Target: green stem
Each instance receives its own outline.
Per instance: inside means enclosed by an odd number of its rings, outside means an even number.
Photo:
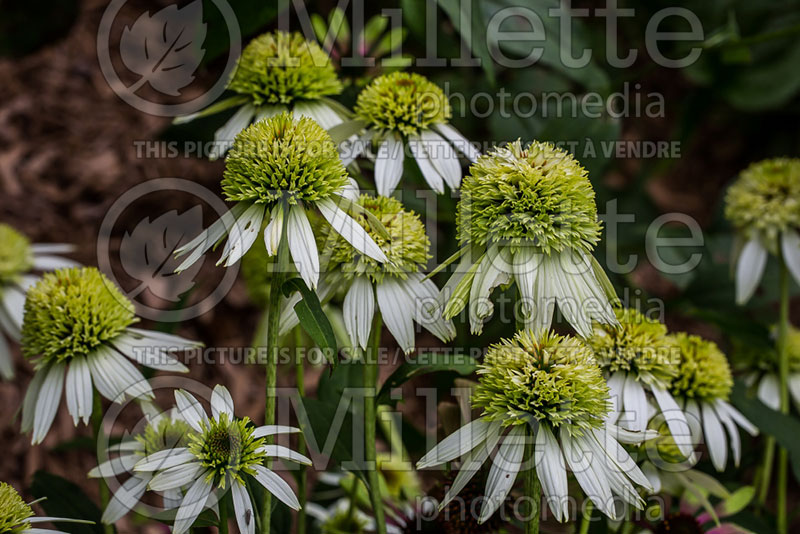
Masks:
[[[379,371],[378,358],[381,338],[382,320],[380,314],[376,313],[373,321],[370,346],[365,353],[364,370],[363,368],[364,387],[366,392],[364,402],[364,416],[365,458],[367,466],[367,480],[369,484],[370,499],[372,504],[377,534],[386,534],[386,524],[384,516],[383,503],[381,495],[377,463],[376,440],[376,424],[377,420],[376,407],[378,369]]]
[[[529,429],[525,455],[530,467],[524,476],[524,497],[530,499],[529,505],[525,515],[529,518],[525,526],[524,534],[539,534],[540,527],[541,505],[541,486],[536,472],[534,456],[535,446],[535,442],[533,432]]]
[[[587,498],[584,504],[585,509],[582,516],[579,534],[588,534],[591,524],[591,520],[594,506],[591,500]]]
[[[772,469],[774,461],[776,443],[774,437],[770,436],[766,437],[762,471],[759,480],[759,486],[758,501],[760,508],[764,508],[768,497],[771,481]]]
[[[778,337],[779,359],[780,407],[783,414],[788,414],[790,409],[788,385],[789,375],[789,359],[787,342],[789,325],[789,290],[788,271],[782,255],[780,255],[780,312]],[[777,478],[778,485],[777,520],[777,528],[778,534],[788,534],[787,507],[788,461],[788,452],[785,448],[781,447],[778,453]]]
[[[268,316],[267,321],[266,352],[267,356],[266,369],[265,402],[265,412],[264,425],[273,425],[275,420],[275,391],[277,380],[277,363],[280,320],[280,308],[282,293],[282,287],[289,264],[289,254],[286,236],[288,217],[287,208],[284,204],[283,226],[271,280],[269,299],[267,311]],[[271,526],[272,496],[269,491],[265,491],[261,517],[261,533],[269,534]],[[272,437],[267,437],[265,441],[269,444],[273,441]],[[267,458],[267,468],[271,467],[271,460]]]
[[[306,513],[307,469],[305,465],[301,465],[298,475],[298,496],[301,507],[297,516],[297,525],[296,534],[305,534],[307,520]],[[305,397],[304,376],[304,355],[299,351],[303,344],[302,332],[300,326],[295,327],[295,347],[296,369],[296,385],[300,398]],[[306,443],[303,434],[299,432],[297,440],[297,451],[301,454],[306,455]]]
[[[631,534],[634,530],[635,524],[628,518],[622,526],[619,532],[621,534]]]
[[[96,389],[93,393],[93,406],[91,418],[91,423],[95,445],[97,442],[102,431],[103,409],[101,397]],[[102,511],[106,509],[110,500],[110,491],[103,477],[98,478],[100,502]],[[115,530],[114,525],[103,524],[103,529],[105,534],[114,534]]]
[[[219,521],[218,530],[219,534],[228,534],[228,511],[227,500],[224,496],[219,502]]]

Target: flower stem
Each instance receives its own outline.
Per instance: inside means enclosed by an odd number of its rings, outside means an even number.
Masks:
[[[382,323],[380,314],[376,313],[373,322],[369,347],[365,354],[363,377],[364,386],[366,393],[364,401],[364,414],[365,456],[367,467],[367,478],[377,534],[386,534],[386,525],[384,517],[383,502],[381,497],[377,463],[376,440],[376,424],[377,420],[376,405],[378,372],[379,368],[378,357],[380,346]]]
[[[782,254],[780,254],[780,309],[778,339],[779,358],[780,408],[784,414],[789,414],[789,393],[788,389],[789,369],[788,347],[789,311],[789,294],[788,271]],[[781,447],[778,453],[777,478],[778,485],[777,492],[777,534],[788,534],[787,510],[788,452],[785,448]]]
[[[524,496],[529,499],[529,506],[525,515],[529,518],[524,529],[525,534],[539,534],[540,527],[541,505],[541,486],[536,472],[534,450],[535,452],[535,441],[533,431],[529,427],[528,438],[525,455],[530,467],[524,476]]]
[[[770,436],[766,436],[762,470],[759,479],[759,486],[758,503],[761,508],[765,507],[768,496],[771,483],[771,477],[774,460],[776,443],[774,437]]]
[[[219,502],[219,521],[218,530],[219,534],[228,534],[228,511],[227,500],[224,496]]]
[[[277,256],[272,274],[267,312],[268,316],[267,321],[266,352],[267,356],[266,369],[265,402],[265,412],[264,425],[273,425],[275,420],[275,391],[277,380],[277,361],[280,321],[280,308],[282,293],[282,287],[289,262],[288,244],[286,239],[288,215],[284,215],[282,232],[277,251]],[[269,534],[271,526],[272,496],[269,491],[265,491],[261,519],[261,533]],[[267,458],[267,468],[271,468],[271,460]],[[272,437],[267,437],[265,442],[272,443]]]
[[[306,513],[305,509],[306,503],[307,479],[307,469],[305,465],[300,465],[298,476],[298,496],[301,507],[298,512],[296,534],[306,534]],[[299,325],[295,329],[295,347],[296,369],[296,385],[299,397],[301,398],[305,397],[304,376],[304,358],[299,349],[303,343],[302,332]],[[297,440],[297,451],[301,454],[306,455],[306,444],[303,434],[299,432]]]
[[[591,524],[591,520],[593,512],[594,506],[591,500],[587,498],[584,504],[584,509],[581,521],[580,529],[578,534],[588,534]]]
[[[94,389],[93,396],[93,406],[91,418],[91,423],[93,432],[94,442],[96,445],[102,429],[103,409],[101,397],[98,391]],[[100,501],[102,510],[106,509],[110,500],[110,494],[109,489],[103,477],[99,477],[98,480]],[[103,529],[105,534],[114,534],[115,530],[114,525],[103,524]]]

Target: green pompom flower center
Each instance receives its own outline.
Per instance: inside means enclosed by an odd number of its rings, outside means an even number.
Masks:
[[[726,357],[714,342],[703,339],[699,336],[680,333],[674,336],[680,348],[681,358],[678,377],[673,381],[672,391],[675,396],[683,396],[705,401],[728,400],[733,384],[732,374]]]
[[[167,417],[163,417],[155,424],[149,424],[141,435],[135,437],[136,440],[143,445],[144,449],[143,455],[147,456],[160,451],[180,447],[186,447],[190,441],[189,436],[192,432],[191,427],[185,422],[181,420],[174,420]]]
[[[134,316],[134,306],[107,277],[94,267],[63,269],[45,274],[43,278],[28,290],[24,311],[22,330],[22,351],[30,360],[39,357],[38,366],[54,361],[65,361],[75,357],[87,356],[101,345],[114,339],[138,319]]]
[[[327,96],[341,93],[342,87],[329,57],[317,43],[306,41],[300,33],[289,33],[277,31],[259,36],[249,43],[242,53],[228,87],[232,91],[249,96],[256,105],[269,104],[292,104],[299,100],[315,100]]]
[[[584,429],[600,427],[609,409],[609,390],[590,348],[578,339],[545,331],[537,338],[531,331],[521,331],[512,338],[491,346],[478,370],[479,383],[472,398],[473,407],[482,409],[485,417],[501,421],[507,426],[530,423],[533,419],[557,428],[563,425],[577,434]]]
[[[348,183],[347,173],[341,162],[336,148],[330,136],[314,120],[304,117],[295,121],[292,114],[283,113],[268,119],[256,122],[237,135],[227,157],[222,182],[222,188],[227,200],[261,203],[269,206],[282,199],[292,205],[300,201],[311,203],[326,199],[342,190]]]
[[[254,429],[247,417],[240,419],[232,419],[225,413],[221,413],[218,418],[201,423],[203,427],[201,434],[190,434],[189,450],[199,459],[201,464],[208,472],[207,479],[209,483],[216,481],[220,488],[224,488],[228,478],[244,484],[243,474],[254,474],[253,466],[261,464],[266,457],[266,453],[257,451],[264,443],[264,438],[254,438]]]
[[[425,266],[430,256],[429,252],[430,242],[426,234],[424,225],[417,214],[404,209],[402,203],[393,198],[361,195],[356,203],[376,218],[383,225],[385,232],[374,226],[364,213],[353,211],[353,217],[372,237],[388,258],[387,263],[380,263],[358,252],[343,238],[326,224],[318,235],[323,257],[330,257],[329,268],[337,268],[348,278],[362,273],[379,283],[386,275],[406,279],[409,273],[413,273]]]
[[[31,526],[28,519],[34,515],[31,507],[27,505],[15,489],[5,482],[0,482],[0,534],[17,534],[27,530]]]
[[[667,389],[678,372],[680,357],[679,348],[672,337],[668,336],[666,326],[658,321],[649,319],[635,309],[616,309],[615,313],[620,326],[595,324],[593,334],[587,341],[594,351],[599,367],[609,373],[621,372],[631,373],[646,383]]]
[[[30,242],[26,237],[7,224],[0,224],[0,286],[16,281],[20,275],[30,270],[33,265],[33,256],[30,247]]]
[[[597,217],[594,191],[584,168],[568,153],[548,143],[535,142],[524,149],[519,140],[481,157],[471,166],[469,175],[464,179],[461,190],[462,196],[457,212],[458,238],[462,245],[470,244],[485,245],[491,241],[517,246],[522,243],[531,244],[546,254],[569,249],[590,252],[600,239],[601,225]]]
[[[377,129],[383,131],[396,131],[404,135],[412,135],[435,124],[445,123],[451,116],[450,105],[443,91],[436,85],[423,76],[414,73],[394,72],[377,78],[360,93],[354,110],[357,117]]]
[[[800,159],[777,158],[754,163],[741,173],[740,177],[729,189],[726,196],[725,214],[732,224],[749,239],[761,235],[770,243],[774,243],[779,233],[789,229],[800,230]]]

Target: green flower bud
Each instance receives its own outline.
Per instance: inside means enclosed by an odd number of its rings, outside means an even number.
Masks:
[[[730,394],[733,384],[732,374],[726,357],[715,343],[704,339],[698,336],[684,333],[677,333],[674,337],[680,348],[681,360],[678,377],[672,383],[672,393],[677,397],[686,397],[710,402],[718,399],[727,400]]]
[[[30,506],[26,504],[17,491],[11,486],[4,482],[0,482],[0,534],[18,534],[30,528],[32,524],[27,520],[34,515]]]
[[[30,270],[33,265],[33,255],[30,248],[30,242],[26,237],[7,224],[0,223],[0,286],[17,280],[20,275]]]

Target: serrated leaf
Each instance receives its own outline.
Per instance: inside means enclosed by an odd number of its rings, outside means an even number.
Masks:
[[[103,534],[103,528],[100,522],[101,516],[101,511],[79,486],[59,476],[40,470],[35,473],[31,484],[30,493],[37,499],[45,499],[39,504],[48,516],[94,521],[95,525],[76,523],[54,523],[61,531],[71,534]]]
[[[302,298],[293,308],[298,317],[300,325],[322,351],[329,363],[335,367],[338,362],[338,348],[335,335],[330,322],[324,312],[318,297],[315,292],[310,290],[301,278],[292,278],[284,283],[282,288],[284,295],[288,297],[295,292],[300,292]]]
[[[428,354],[420,354],[414,361],[407,361],[397,368],[384,383],[377,398],[377,403],[393,403],[390,399],[391,390],[418,376],[438,372],[455,372],[462,376],[468,376],[477,370],[477,363],[474,358],[462,354],[440,353],[430,353]]]

